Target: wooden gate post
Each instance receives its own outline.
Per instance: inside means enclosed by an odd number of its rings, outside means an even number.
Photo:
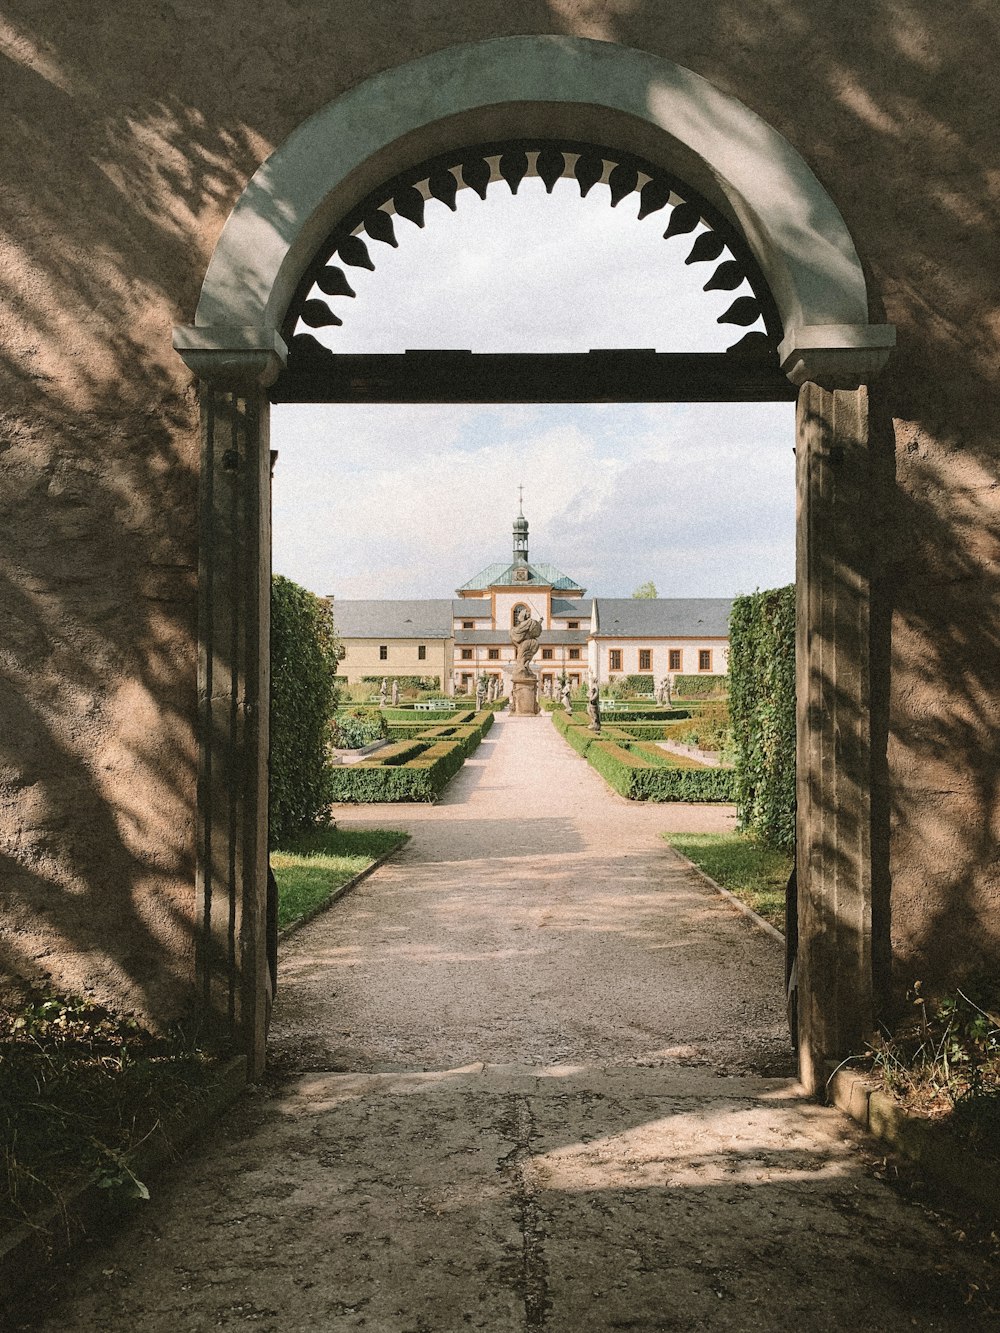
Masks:
[[[196,982],[199,1007],[217,1038],[247,1055],[251,1078],[263,1072],[271,995],[266,935],[270,575],[270,485],[269,408],[266,389],[284,363],[284,348],[276,335],[257,337],[258,330],[241,330],[249,346],[237,353],[220,351],[193,330],[177,349],[202,381],[202,437],[200,516],[198,718],[200,750],[196,902]]]
[[[860,1050],[871,1033],[873,1018],[869,674],[869,522],[868,389],[828,389],[806,382],[800,389],[797,414],[797,600],[796,604],[798,961],[800,1077],[810,1092],[822,1091],[826,1063]]]

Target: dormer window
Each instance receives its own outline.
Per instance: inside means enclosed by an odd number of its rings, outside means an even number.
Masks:
[[[466,620],[462,622],[462,628],[466,630],[474,629],[474,621]]]

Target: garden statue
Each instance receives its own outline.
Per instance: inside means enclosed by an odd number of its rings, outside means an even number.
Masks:
[[[540,620],[532,616],[530,609],[520,606],[515,613],[515,619],[511,632],[511,637],[516,653],[514,678],[518,679],[533,675],[530,668],[530,660],[537,654],[542,627]]]
[[[571,687],[568,679],[565,679],[562,687],[561,694],[562,705],[564,710],[567,715],[572,716],[571,691]]]
[[[485,675],[480,675],[477,681],[476,692],[476,704],[477,710],[482,711],[485,706],[487,699],[487,681]]]
[[[588,730],[600,735],[601,729],[599,686],[595,678],[590,684],[587,707],[587,712],[590,719]]]
[[[400,693],[398,679],[394,678],[392,685],[391,698],[393,707],[397,707],[399,703]]]
[[[386,678],[382,678],[379,694],[379,706],[384,708],[386,706],[388,697],[388,683]]]
[[[520,606],[515,611],[511,634],[511,640],[515,647],[516,656],[511,676],[513,701],[512,714],[517,717],[537,714],[539,710],[537,699],[538,681],[530,666],[531,660],[537,652],[542,629],[541,619],[534,617],[529,607]]]
[[[657,702],[662,705],[670,703],[671,697],[671,681],[669,676],[665,676],[661,681],[657,695]]]

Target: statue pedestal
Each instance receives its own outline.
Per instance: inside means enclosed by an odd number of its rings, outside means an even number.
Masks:
[[[540,710],[537,701],[538,680],[533,674],[526,677],[513,679],[512,690],[513,695],[511,712],[512,716],[526,716],[538,714]]]

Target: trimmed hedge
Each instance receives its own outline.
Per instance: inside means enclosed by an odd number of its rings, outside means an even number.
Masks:
[[[337,707],[336,670],[342,653],[329,603],[289,579],[276,574],[271,581],[271,672],[269,787],[269,838],[271,846],[280,845],[297,832],[329,822],[331,764],[328,749],[330,723]]]
[[[553,714],[553,724],[576,751],[582,755],[613,788],[628,799],[652,801],[729,802],[734,799],[734,775],[731,769],[709,768],[688,757],[669,754],[649,742],[634,741],[630,733],[639,727],[603,726],[599,736],[587,730],[584,719],[570,719],[564,714]]]
[[[734,798],[734,776],[732,770],[694,765],[662,764],[636,751],[636,747],[625,747],[609,741],[596,741],[589,749],[586,756],[588,761],[614,789],[627,799],[656,802],[729,802]]]
[[[729,689],[729,675],[677,675],[674,680],[673,693],[675,697],[688,698],[715,698],[725,696]],[[732,657],[730,648],[730,673],[732,669]]]
[[[485,711],[470,716],[469,724],[444,728],[433,725],[414,729],[419,732],[377,752],[361,762],[333,769],[332,800],[347,803],[422,802],[433,801],[476,749],[493,724],[493,712]],[[451,735],[441,737],[434,734],[447,730]]]
[[[622,685],[625,693],[648,694],[654,693],[655,688],[654,678],[652,674],[625,675]]]
[[[730,623],[730,709],[735,757],[736,793],[740,827],[779,850],[792,850],[795,834],[795,588],[790,585],[737,598],[734,602]]]

